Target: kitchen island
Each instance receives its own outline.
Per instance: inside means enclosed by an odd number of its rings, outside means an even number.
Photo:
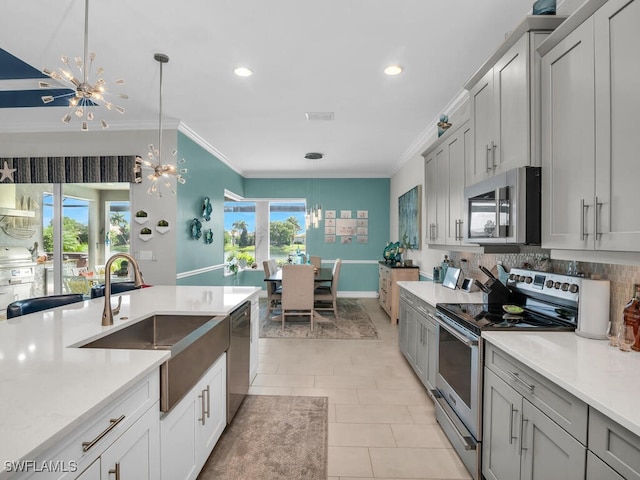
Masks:
[[[171,354],[165,350],[145,350],[85,349],[77,347],[154,314],[175,314],[226,315],[249,299],[255,298],[260,289],[255,287],[229,287],[156,286],[122,294],[122,307],[112,326],[102,327],[101,320],[104,299],[100,298],[19,317],[0,322],[0,459],[4,463],[0,478],[9,477],[6,463],[21,460],[32,460],[53,447],[133,386],[154,372]]]

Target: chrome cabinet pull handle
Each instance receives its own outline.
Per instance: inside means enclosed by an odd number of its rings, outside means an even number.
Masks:
[[[115,467],[114,469],[110,469],[108,472],[109,475],[114,474],[115,474],[115,480],[120,480],[120,463],[118,462],[115,463]]]
[[[584,241],[585,237],[589,235],[585,230],[585,223],[584,218],[585,214],[585,210],[589,208],[589,205],[585,205],[585,201],[582,197],[582,199],[580,199],[580,241]]]
[[[206,419],[205,395],[205,390],[202,390],[202,394],[198,395],[198,398],[201,399],[201,407],[202,417],[197,420],[200,421],[202,425],[205,425]]]
[[[533,393],[535,388],[535,385],[531,385],[526,382],[519,377],[519,373],[510,371],[509,372],[513,377],[515,379],[519,382],[524,386],[529,389],[531,393]]]
[[[488,172],[492,169],[491,168],[489,161],[489,155],[491,151],[491,148],[488,143],[485,145],[486,149],[486,172]]]
[[[596,238],[600,237],[603,233],[599,231],[600,217],[600,212],[601,208],[604,204],[603,202],[599,202],[597,196],[595,196],[595,202],[594,200],[595,210],[595,232]]]
[[[529,449],[524,446],[525,429],[525,427],[528,423],[528,419],[525,419],[523,415],[522,414],[522,424],[520,442],[520,448],[521,452]]]
[[[108,421],[110,421],[110,425],[91,441],[87,442],[82,442],[82,448],[83,452],[87,452],[89,450],[94,446],[111,431],[120,423],[125,419],[125,415],[122,415],[116,419],[113,418]]]
[[[513,408],[513,404],[510,404],[510,409],[509,430],[509,444],[512,444],[514,439],[515,441],[518,437],[513,435],[513,423],[514,413],[515,413],[517,417],[518,410]]]
[[[207,385],[206,389],[205,389],[207,396],[207,403],[206,414],[207,418],[210,418],[210,385]]]
[[[491,142],[492,158],[492,163],[491,161],[492,166],[492,170],[496,171],[495,170],[496,168],[495,157],[495,153],[497,148],[497,144],[494,143],[494,141]]]

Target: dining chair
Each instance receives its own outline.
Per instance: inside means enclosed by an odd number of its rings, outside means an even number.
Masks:
[[[317,268],[321,268],[321,257],[319,256],[310,256],[310,264]]]
[[[84,299],[82,294],[64,294],[62,295],[56,295],[40,297],[36,297],[27,299],[14,301],[7,306],[6,314],[8,319],[40,311],[57,307],[74,303],[82,302]]]
[[[282,294],[282,287],[276,282],[266,282],[267,292],[267,318],[272,310],[281,302]],[[265,274],[265,278],[271,276],[277,269],[275,260],[266,260],[262,262]]]
[[[321,306],[315,306],[315,310],[332,310],[335,318],[337,318],[337,304],[336,300],[337,296],[339,278],[341,267],[341,259],[337,258],[334,264],[331,285],[329,286],[321,286],[315,289],[314,294],[314,303],[319,302]],[[325,306],[325,304],[331,302],[331,306]]]
[[[284,265],[282,271],[282,296],[281,300],[282,320],[282,329],[284,330],[286,315],[302,315],[309,314],[311,331],[314,331],[314,268],[310,265]]]

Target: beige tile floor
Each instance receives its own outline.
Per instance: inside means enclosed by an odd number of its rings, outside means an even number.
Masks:
[[[433,404],[426,391],[398,349],[397,338],[397,326],[392,325],[376,299],[363,299],[367,311],[379,332],[380,340],[356,340],[260,339],[260,354],[258,374],[250,388],[249,394],[324,396],[329,397],[328,468],[329,480],[400,479],[470,479],[468,473],[435,420]]]

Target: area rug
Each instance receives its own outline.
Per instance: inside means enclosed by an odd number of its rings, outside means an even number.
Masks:
[[[259,396],[249,395],[244,400],[236,415],[221,437],[198,477],[198,480],[279,480],[286,479],[327,480],[328,411],[328,397]]]
[[[279,308],[271,312],[270,317],[266,317],[267,303],[267,298],[260,298],[260,338],[301,338],[324,339],[363,339],[370,340],[379,338],[378,333],[361,301],[356,298],[337,298],[338,319],[334,317],[332,311],[319,310],[314,318],[314,332],[310,330],[309,316],[287,316],[284,330],[282,330],[280,312]]]

